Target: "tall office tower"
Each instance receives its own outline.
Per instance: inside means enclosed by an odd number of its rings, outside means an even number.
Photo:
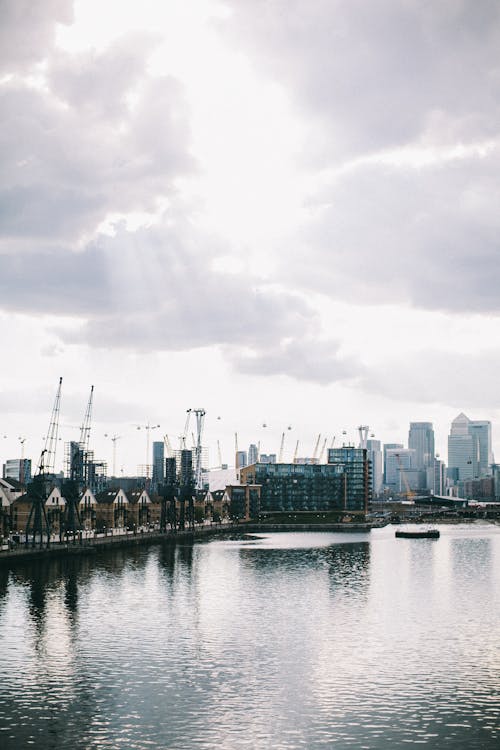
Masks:
[[[248,451],[248,465],[256,464],[259,460],[259,456],[258,447],[254,444],[250,444]]]
[[[383,480],[383,459],[380,440],[369,439],[366,441],[367,449],[367,455],[368,459],[371,463],[372,491],[372,496],[375,497],[381,493]]]
[[[491,428],[491,422],[482,420],[472,421],[465,414],[461,413],[453,420],[448,441],[448,475],[455,481],[462,481],[468,479],[480,478],[491,474],[491,466],[493,462]]]
[[[474,478],[480,478],[486,476],[491,475],[492,471],[491,467],[494,462],[492,450],[492,445],[491,422],[482,420],[471,420],[469,423],[469,431],[473,438],[475,447],[473,464],[474,468]]]
[[[158,486],[164,482],[165,474],[164,445],[164,441],[155,441],[152,446],[153,452],[152,482],[154,490],[157,490]]]
[[[414,468],[424,470],[433,465],[435,450],[433,424],[428,422],[411,422],[409,431],[408,448],[415,450],[415,464]]]
[[[383,449],[383,482],[386,486],[388,484],[387,479],[387,451],[395,449],[402,449],[404,448],[403,444],[388,443],[390,444],[384,444]]]
[[[236,456],[236,460],[237,464],[236,468],[241,468],[247,466],[248,463],[247,458],[247,452],[245,451],[237,451]]]
[[[444,462],[438,458],[434,458],[432,465],[426,468],[426,487],[433,495],[444,495],[446,486],[446,468]]]
[[[474,469],[473,465],[474,457],[474,441],[472,436],[469,431],[469,427],[470,421],[466,415],[461,413],[453,420],[448,438],[448,477],[454,481],[462,481],[466,479],[472,479],[474,476]]]

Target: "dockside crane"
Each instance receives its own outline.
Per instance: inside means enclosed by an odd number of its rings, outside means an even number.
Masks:
[[[31,507],[25,531],[25,540],[27,545],[31,530],[32,536],[32,546],[35,547],[37,536],[39,536],[41,545],[43,542],[44,527],[47,535],[47,547],[50,547],[50,526],[45,506],[45,502],[48,496],[48,486],[54,473],[56,451],[58,439],[59,420],[62,384],[62,377],[60,377],[44,447],[41,453],[34,478],[28,488],[28,495],[31,499]]]

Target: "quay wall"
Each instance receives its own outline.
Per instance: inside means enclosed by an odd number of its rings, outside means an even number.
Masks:
[[[65,556],[94,554],[101,549],[170,542],[174,543],[186,538],[201,539],[216,536],[232,534],[284,532],[297,531],[302,532],[306,531],[349,532],[370,531],[374,524],[279,524],[239,523],[208,526],[200,526],[193,529],[178,530],[161,533],[157,531],[146,531],[142,533],[115,534],[111,535],[85,538],[77,538],[73,541],[64,542],[52,541],[49,547],[38,545],[34,547],[22,543],[13,548],[0,550],[0,565],[9,566],[26,561]]]

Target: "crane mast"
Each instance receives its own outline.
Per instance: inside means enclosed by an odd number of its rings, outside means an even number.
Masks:
[[[44,449],[42,450],[37,468],[36,474],[40,476],[46,476],[54,473],[55,467],[55,460],[58,437],[60,405],[62,385],[62,377],[60,377],[57,391],[47,434],[45,441]]]
[[[25,539],[27,545],[31,530],[32,536],[32,546],[36,546],[37,536],[42,544],[44,531],[47,537],[47,547],[50,547],[50,526],[45,506],[45,502],[48,495],[48,482],[55,469],[55,456],[58,438],[59,418],[62,384],[62,377],[60,377],[48,430],[44,445],[33,481],[28,487],[28,494],[31,499],[31,507],[26,526]]]
[[[204,409],[200,408],[196,408],[191,410],[196,419],[196,432],[195,455],[195,488],[197,491],[203,489],[202,473],[202,438],[204,422],[204,418],[206,413]]]

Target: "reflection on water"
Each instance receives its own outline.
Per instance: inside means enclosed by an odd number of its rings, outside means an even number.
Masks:
[[[0,748],[177,748],[284,748],[384,748],[419,744],[429,748],[497,748],[499,743],[500,659],[498,651],[500,532],[493,527],[442,527],[440,540],[396,540],[390,527],[365,534],[296,533],[112,551],[78,559],[56,560],[0,573]]]

